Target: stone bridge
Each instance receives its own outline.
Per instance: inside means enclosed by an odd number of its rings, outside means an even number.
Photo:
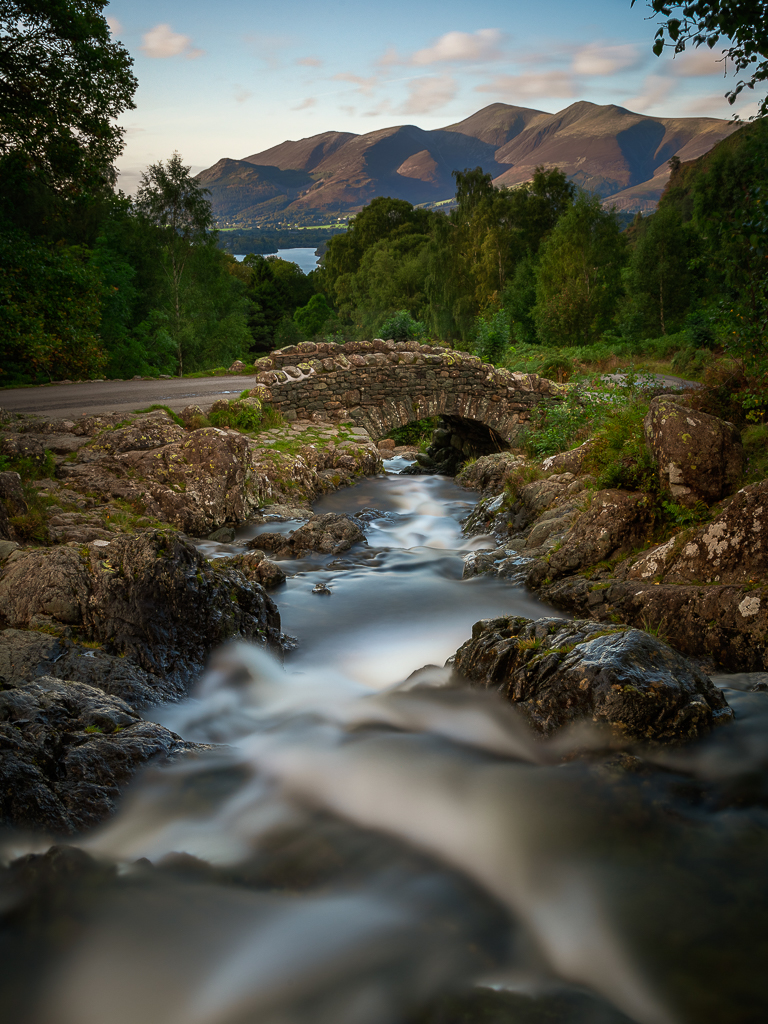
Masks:
[[[478,434],[478,426],[487,443],[472,444],[472,454],[512,446],[537,402],[562,396],[562,387],[546,378],[494,368],[476,356],[439,346],[379,340],[341,344],[307,342],[274,351],[256,362],[257,382],[269,388],[270,396],[264,395],[286,419],[351,420],[368,431],[375,442],[401,426],[427,417],[440,416],[455,430]]]

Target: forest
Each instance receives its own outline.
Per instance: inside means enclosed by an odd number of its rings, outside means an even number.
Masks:
[[[638,215],[628,227],[597,196],[580,190],[555,167],[539,167],[530,183],[497,190],[481,167],[455,170],[457,207],[448,214],[417,208],[403,200],[378,196],[353,218],[347,231],[329,238],[320,269],[305,276],[295,264],[254,252],[240,262],[221,248],[207,195],[177,152],[145,169],[135,197],[117,191],[114,161],[123,145],[114,117],[132,106],[136,84],[128,51],[112,39],[102,13],[105,3],[58,0],[50,4],[5,2],[0,77],[21,85],[4,103],[0,141],[0,386],[89,377],[119,378],[197,372],[252,359],[274,347],[316,337],[339,341],[375,336],[431,340],[476,352],[491,362],[541,371],[565,380],[588,354],[675,356],[677,371],[701,375],[714,352],[737,362],[745,381],[744,402],[761,409],[766,385],[768,130],[763,118],[743,126],[709,153],[687,165],[672,158],[670,183],[654,215]]]

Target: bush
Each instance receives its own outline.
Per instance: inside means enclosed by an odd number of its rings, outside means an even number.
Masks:
[[[407,310],[399,310],[383,321],[378,330],[379,336],[384,339],[391,339],[395,341],[417,340],[422,338],[426,332],[425,325],[420,321],[416,321]]]
[[[209,414],[208,419],[211,426],[233,429],[245,432],[253,432],[282,424],[282,417],[272,406],[262,403],[255,399],[245,400],[242,395],[239,399],[228,402],[226,407],[219,408]],[[247,391],[242,394],[247,395]]]
[[[509,315],[503,308],[485,318],[477,317],[475,325],[475,346],[476,352],[484,361],[496,364],[501,363],[506,353],[510,340],[510,320]]]

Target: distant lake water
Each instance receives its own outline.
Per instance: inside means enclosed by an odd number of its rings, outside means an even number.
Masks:
[[[279,249],[276,254],[272,254],[284,260],[296,263],[305,274],[315,270],[318,264],[318,258],[315,254],[315,247],[299,247],[295,248]],[[245,258],[245,254],[240,255],[235,255],[235,259],[241,261]]]

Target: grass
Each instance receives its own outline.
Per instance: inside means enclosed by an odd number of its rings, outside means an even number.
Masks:
[[[135,415],[146,414],[155,411],[163,411],[167,413],[176,424],[183,427],[184,425],[183,421],[180,416],[169,407],[169,406],[161,404],[153,404],[145,408],[133,411]]]
[[[711,361],[712,353],[708,350],[694,349],[686,331],[658,338],[629,341],[607,336],[602,341],[586,346],[573,346],[556,349],[521,343],[509,348],[502,364],[510,370],[549,376],[553,379],[570,380],[592,373],[610,373],[631,367],[648,372],[672,373],[698,380],[706,368],[705,352]],[[676,360],[679,369],[672,368]]]
[[[742,434],[742,440],[747,460],[745,479],[746,483],[758,482],[768,477],[768,423],[747,425]]]

